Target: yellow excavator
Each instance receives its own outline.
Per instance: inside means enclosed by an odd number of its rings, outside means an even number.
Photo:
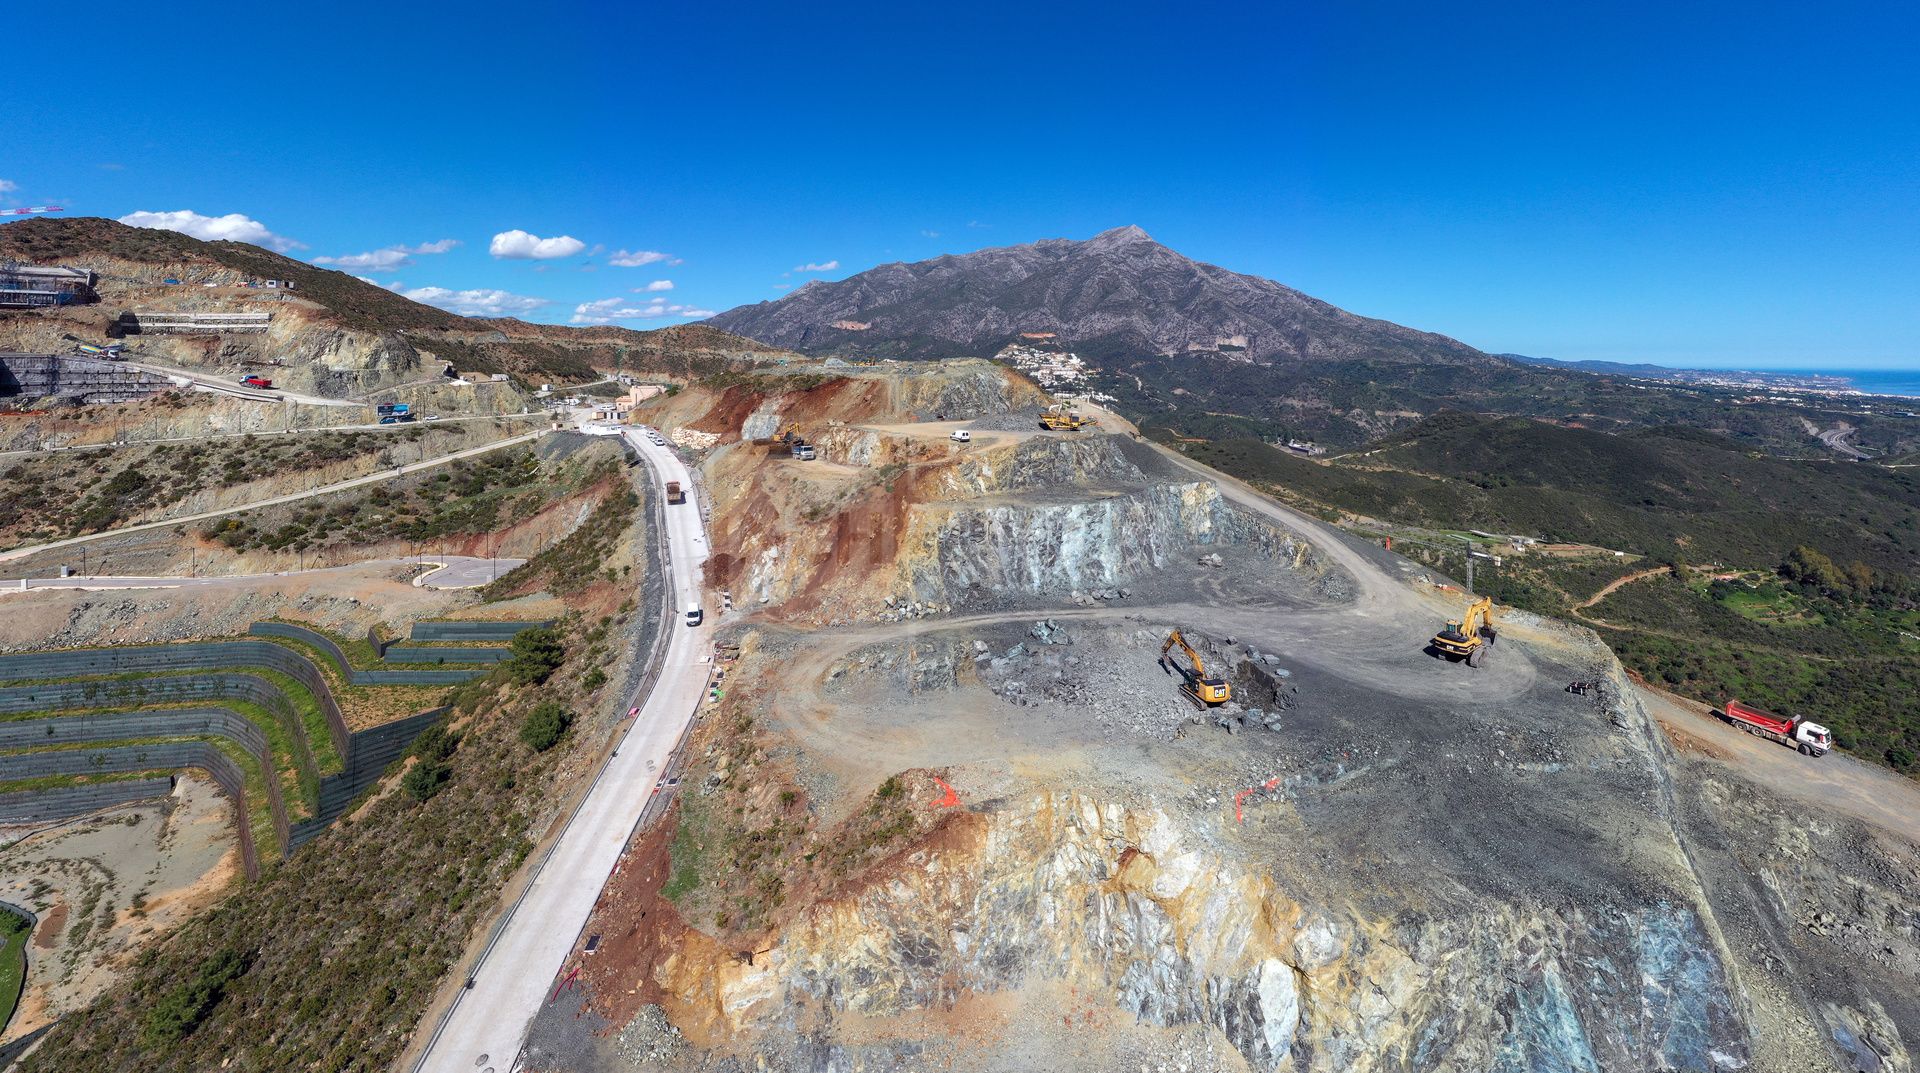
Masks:
[[[1039,419],[1042,428],[1051,431],[1078,431],[1093,424],[1090,418],[1083,417],[1069,409],[1063,404],[1055,404],[1044,412]]]
[[[1199,706],[1208,707],[1226,703],[1230,698],[1230,687],[1224,679],[1207,677],[1201,657],[1184,639],[1177,628],[1168,635],[1161,649],[1160,662],[1163,667],[1179,672],[1183,676],[1182,694]],[[1189,670],[1168,659],[1168,652],[1176,646],[1183,651],[1191,665]]]
[[[1433,637],[1431,644],[1443,657],[1455,660],[1464,660],[1469,666],[1477,668],[1483,664],[1487,652],[1498,638],[1492,619],[1492,597],[1482,597],[1469,605],[1462,620],[1447,622],[1445,628]]]

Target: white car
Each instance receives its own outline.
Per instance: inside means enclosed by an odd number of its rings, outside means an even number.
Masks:
[[[951,434],[950,439],[957,443],[970,443],[971,439],[971,435],[969,431],[964,429],[956,429]]]

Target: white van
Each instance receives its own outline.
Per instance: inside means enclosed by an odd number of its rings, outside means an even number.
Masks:
[[[685,615],[686,619],[686,625],[693,627],[699,626],[703,620],[703,608],[698,602],[688,603]]]
[[[971,435],[969,431],[964,429],[957,429],[952,432],[950,437],[953,442],[960,443],[969,443],[971,440]]]

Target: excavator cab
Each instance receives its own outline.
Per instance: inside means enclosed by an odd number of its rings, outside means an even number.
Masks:
[[[1210,707],[1225,703],[1231,699],[1231,688],[1224,679],[1207,676],[1200,656],[1184,639],[1179,630],[1172,630],[1161,648],[1160,661],[1163,667],[1179,672],[1183,676],[1182,694],[1199,707]],[[1177,645],[1191,663],[1191,669],[1183,667],[1168,658],[1168,653]]]
[[[1498,637],[1491,620],[1492,601],[1490,597],[1483,597],[1470,605],[1460,621],[1448,621],[1443,629],[1432,638],[1431,646],[1444,658],[1466,661],[1469,666],[1477,668],[1483,664],[1486,652]]]

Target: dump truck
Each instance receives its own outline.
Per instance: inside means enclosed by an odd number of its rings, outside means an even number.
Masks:
[[[669,481],[665,484],[667,503],[672,504],[681,504],[685,502],[685,494],[681,483],[677,481]]]
[[[256,375],[248,375],[239,382],[244,386],[262,389],[271,389],[273,385],[273,380]]]
[[[1824,755],[1833,747],[1830,729],[1799,717],[1781,716],[1733,699],[1727,699],[1719,715],[1730,723],[1751,733],[1797,749],[1801,754],[1816,758]]]

